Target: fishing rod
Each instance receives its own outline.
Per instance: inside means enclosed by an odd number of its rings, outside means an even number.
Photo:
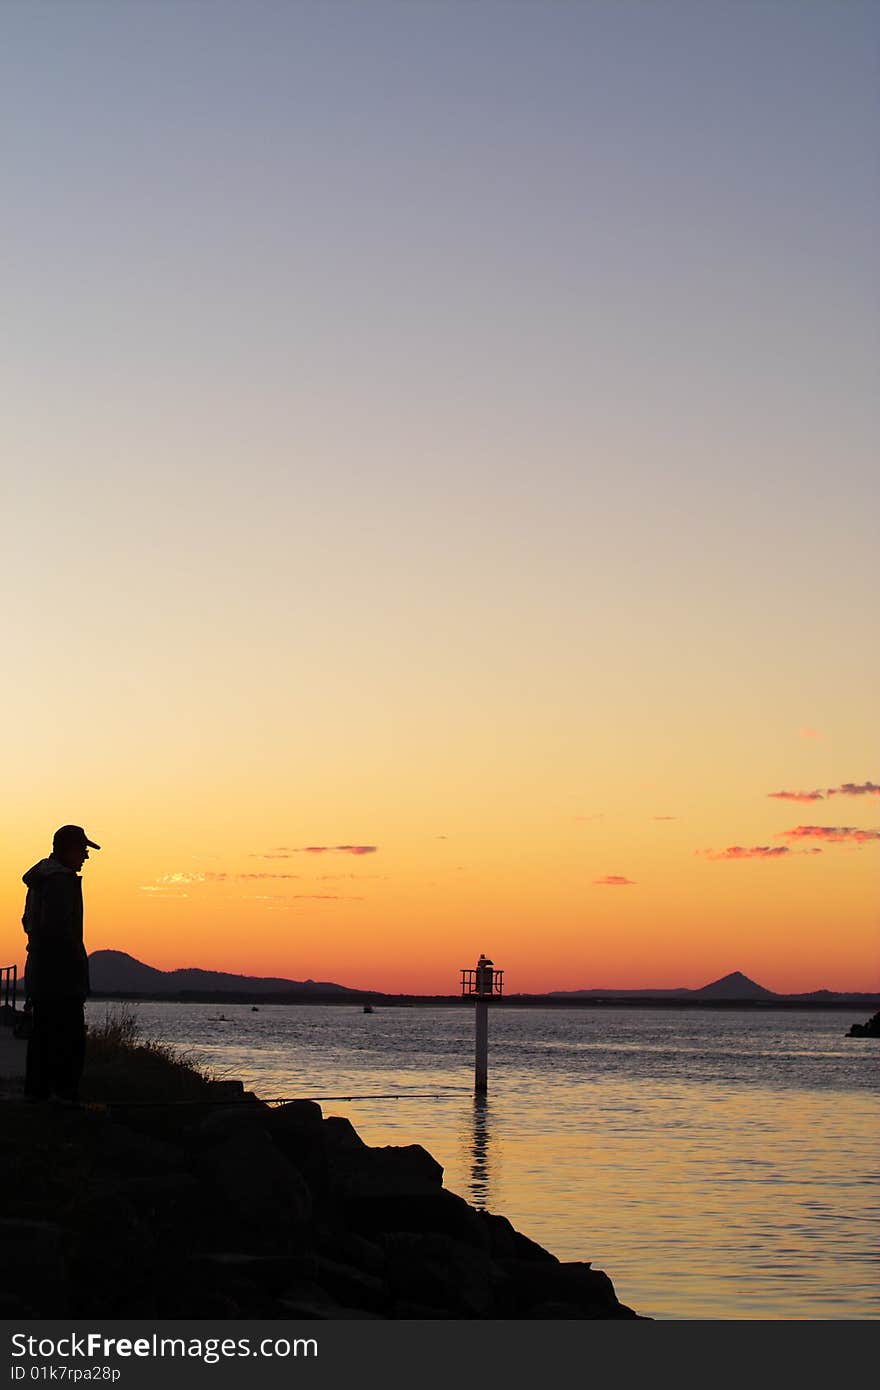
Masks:
[[[59,1102],[57,1109],[104,1112],[113,1108],[188,1107],[205,1106],[224,1109],[244,1105],[251,1106],[256,1102],[246,1098],[223,1100],[215,1098],[170,1098],[153,1100],[135,1099],[117,1099],[105,1101]],[[439,1100],[449,1096],[469,1094],[467,1088],[455,1088],[445,1092],[435,1093],[393,1093],[354,1095],[311,1096],[256,1098],[259,1103],[272,1106],[278,1106],[304,1100],[313,1102],[332,1101],[402,1100],[416,1099]],[[21,1103],[34,1104],[22,1097]]]

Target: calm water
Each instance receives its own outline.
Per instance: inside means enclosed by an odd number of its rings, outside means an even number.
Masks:
[[[585,1259],[610,1273],[621,1301],[657,1318],[877,1318],[880,1313],[880,1213],[878,1061],[880,1043],[843,1036],[858,1013],[494,1009],[490,1019],[490,1096],[478,1105],[472,1096],[473,1012],[467,1009],[378,1008],[371,1016],[354,1007],[144,1004],[131,1006],[144,1032],[188,1050],[217,1074],[237,1076],[263,1097],[377,1097],[390,1092],[399,1099],[323,1099],[324,1114],[347,1114],[368,1144],[422,1143],[445,1166],[445,1184],[472,1202],[508,1216],[516,1227],[564,1259]],[[101,1019],[108,1006],[93,1003],[91,1017]]]

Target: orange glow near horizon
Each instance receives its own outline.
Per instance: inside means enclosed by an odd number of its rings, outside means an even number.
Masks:
[[[585,988],[695,988],[736,969],[775,992],[878,991],[880,978],[870,955],[875,923],[866,908],[875,886],[877,848],[870,843],[823,843],[821,853],[726,861],[704,852],[704,840],[721,845],[726,834],[688,815],[662,820],[639,811],[629,819],[618,811],[597,817],[523,818],[518,831],[499,822],[492,834],[438,816],[433,827],[385,820],[370,839],[283,833],[255,835],[242,843],[217,826],[212,853],[198,852],[169,813],[168,837],[134,823],[115,836],[108,809],[82,820],[104,847],[83,867],[87,948],[121,950],[162,971],[191,966],[237,974],[327,981],[359,988],[426,994],[456,994],[459,972],[485,950],[504,971],[509,994]],[[4,961],[22,962],[20,873],[44,853],[34,835],[31,852],[13,864],[8,840],[3,853]],[[769,812],[780,829],[767,832],[765,804],[757,797],[753,816],[763,843],[786,830],[785,807]]]

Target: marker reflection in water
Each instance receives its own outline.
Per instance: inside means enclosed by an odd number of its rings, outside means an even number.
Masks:
[[[494,1160],[490,1158],[491,1109],[486,1096],[474,1096],[468,1149],[469,1200],[476,1207],[489,1210],[493,1204],[492,1196],[495,1185]]]

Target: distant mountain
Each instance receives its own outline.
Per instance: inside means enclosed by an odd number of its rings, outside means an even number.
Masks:
[[[300,981],[271,977],[255,977],[189,968],[161,971],[139,961],[126,953],[112,950],[98,950],[89,955],[91,988],[93,992],[107,994],[177,994],[190,991],[211,992],[283,994],[292,993],[336,993],[343,995],[358,992],[332,982]]]
[[[593,988],[570,991],[553,991],[547,996],[556,999],[627,999],[701,1001],[750,1001],[795,1000],[821,1002],[873,1000],[874,995],[846,993],[821,990],[800,994],[778,994],[765,988],[737,970],[697,989],[680,988],[674,989],[645,989],[637,990]]]
[[[772,998],[776,996],[738,971],[727,975],[698,989],[678,988],[637,989],[633,990],[600,988],[551,992],[551,997],[592,998],[632,998],[686,1000],[695,1001],[700,999],[713,1000],[739,999],[743,1000]]]
[[[751,980],[739,971],[735,971],[692,992],[696,996],[707,999],[738,999],[747,1000],[780,997]]]

